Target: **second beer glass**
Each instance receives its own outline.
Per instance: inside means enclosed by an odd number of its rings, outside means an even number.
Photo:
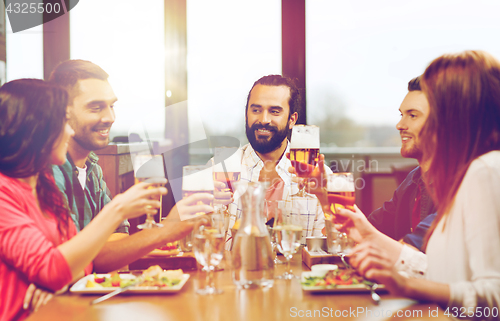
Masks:
[[[290,146],[290,158],[292,165],[296,171],[298,177],[307,177],[311,175],[318,162],[319,156],[319,146],[320,144],[319,127],[307,125],[296,125],[292,128],[292,132]],[[308,197],[304,187],[295,196]]]

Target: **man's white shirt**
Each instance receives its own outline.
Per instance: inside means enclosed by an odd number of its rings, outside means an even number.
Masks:
[[[305,238],[308,236],[322,236],[322,230],[325,226],[324,217],[321,206],[314,195],[309,201],[310,204],[314,204],[314,206],[309,206],[309,210],[298,210],[292,206],[292,212],[300,211],[303,230],[301,243],[305,245]],[[264,162],[257,154],[250,144],[246,144],[238,151],[241,156],[241,181],[245,182],[258,182],[261,170],[264,168]],[[291,203],[292,201],[292,196],[298,192],[298,184],[291,181],[293,176],[288,170],[292,166],[290,160],[285,156],[289,151],[289,144],[287,141],[287,146],[285,151],[275,168],[277,173],[284,183],[283,190],[283,194],[281,199]],[[233,216],[231,216],[230,227],[234,225],[236,219],[240,218],[242,214],[242,205],[236,194],[235,199],[233,203],[229,204],[228,209]],[[325,166],[326,173],[332,173],[331,169],[327,166]],[[301,208],[305,208],[303,205]]]

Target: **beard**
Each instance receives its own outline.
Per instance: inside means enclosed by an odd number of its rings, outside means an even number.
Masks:
[[[80,146],[89,151],[92,151],[101,149],[105,147],[109,144],[109,137],[105,140],[97,142],[93,141],[87,137],[83,136],[76,136],[76,134],[73,138]]]
[[[401,151],[401,156],[405,158],[413,158],[421,161],[423,154],[422,150],[414,142],[413,145],[409,147],[406,148],[402,147],[400,153]]]
[[[278,149],[282,144],[283,140],[288,136],[291,131],[288,127],[288,120],[285,127],[281,129],[275,126],[269,125],[270,124],[264,125],[255,123],[250,127],[248,126],[248,122],[246,122],[246,135],[249,142],[254,150],[262,154],[266,154]],[[262,129],[269,130],[272,135],[267,139],[258,139],[256,133],[257,129]]]
[[[110,128],[110,126],[95,126],[91,128],[79,126],[79,124],[75,122],[71,122],[70,124],[75,131],[75,135],[73,136],[73,140],[86,150],[91,151],[98,150],[103,148],[107,146],[109,142],[109,136],[105,138],[103,137],[96,137],[95,132],[97,130]]]

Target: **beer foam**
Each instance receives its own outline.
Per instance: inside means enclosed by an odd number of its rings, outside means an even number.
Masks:
[[[290,148],[297,149],[319,149],[320,141],[320,134],[319,127],[313,126],[295,125],[292,130],[291,142],[290,143]]]
[[[163,161],[163,157],[160,155],[136,155],[133,162],[134,174],[136,178],[144,178],[161,177],[165,177],[165,173]]]
[[[242,149],[236,148],[224,147],[215,148],[214,159],[214,172],[241,172]],[[225,171],[223,170],[225,166]]]
[[[354,183],[352,179],[352,176],[348,177],[344,176],[329,176],[328,178],[327,187],[327,191],[330,192],[354,192],[355,188]]]
[[[213,191],[214,189],[213,176],[212,167],[196,166],[184,166],[183,170],[182,189],[188,191]]]

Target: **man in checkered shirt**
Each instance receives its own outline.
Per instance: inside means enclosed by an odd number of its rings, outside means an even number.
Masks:
[[[298,185],[292,182],[292,175],[288,170],[291,166],[291,162],[286,156],[289,151],[289,141],[292,129],[298,118],[298,111],[300,107],[300,95],[298,89],[291,80],[280,75],[271,75],[263,77],[256,81],[248,94],[246,108],[246,133],[249,143],[241,147],[238,152],[241,157],[241,180],[255,182],[269,182],[270,186],[266,193],[266,200],[283,200],[291,202],[291,196],[298,192]],[[324,225],[324,216],[318,200],[314,197],[308,201],[311,205],[308,210],[300,210],[303,229],[302,244],[305,244],[305,236],[321,236]],[[230,226],[234,225],[234,220],[241,217],[241,203],[236,200],[229,207],[230,212],[235,215],[232,219]],[[331,173],[330,168],[326,168],[327,173]]]

